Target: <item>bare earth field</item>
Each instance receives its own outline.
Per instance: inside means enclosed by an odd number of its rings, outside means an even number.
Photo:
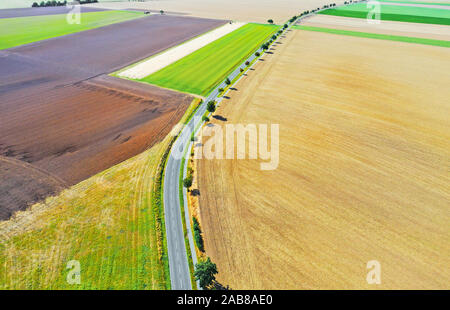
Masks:
[[[362,19],[328,15],[316,15],[298,24],[306,26],[311,26],[363,32],[376,33],[394,35],[407,36],[450,41],[450,27],[445,25],[422,24],[381,20],[379,24],[369,24],[366,20]]]
[[[260,160],[197,160],[200,215],[207,255],[219,266],[218,282],[237,289],[448,289],[450,256],[449,204],[450,200],[450,136],[449,77],[444,68],[450,68],[450,49],[444,48],[343,36],[297,30],[291,31],[270,54],[241,80],[216,112],[222,118],[211,120],[215,127],[230,124],[280,124],[280,163],[275,171],[260,171]],[[366,263],[377,259],[381,265],[381,285],[368,285]]]
[[[224,24],[226,21],[169,16],[153,16],[122,23],[13,48],[0,53],[0,156],[22,161],[36,169],[44,170],[46,174],[72,185],[131,157],[140,153],[164,137],[179,119],[191,101],[191,97],[151,86],[104,76],[109,73]],[[61,185],[52,181],[46,185],[45,179],[23,172],[24,168],[1,160],[0,170],[8,170],[8,174],[0,175],[0,219],[8,219],[15,210],[23,210],[29,205],[58,190]],[[18,191],[9,191],[13,183]]]
[[[156,0],[145,2],[118,2],[89,4],[86,6],[113,9],[127,9],[131,8],[138,9],[146,9],[156,11],[163,10],[172,14],[186,14],[198,17],[235,20],[249,22],[256,22],[265,23],[269,19],[273,19],[276,24],[281,24],[285,22],[293,16],[307,10],[321,7],[325,4],[331,3],[326,0],[304,0],[300,1],[292,0],[279,0],[275,1],[269,0],[216,0],[212,1],[208,0],[192,0],[188,1],[182,0],[173,0],[169,1],[163,0]],[[339,0],[335,2],[338,5],[344,3],[344,0]]]

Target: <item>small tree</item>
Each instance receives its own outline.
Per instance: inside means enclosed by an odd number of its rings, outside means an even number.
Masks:
[[[269,24],[273,24],[275,22],[271,19],[269,19],[268,22]]]
[[[241,74],[244,70],[243,68],[240,68],[240,69]]]
[[[248,62],[247,60],[245,63],[246,66],[249,66],[250,64],[249,60]]]
[[[205,115],[203,116],[202,117],[202,121],[208,122],[211,120]]]
[[[37,7],[40,5],[36,2],[33,2],[32,7]]]
[[[219,88],[218,91],[220,93],[224,92],[224,88]]]
[[[164,14],[164,10],[160,10],[160,14],[163,15]]]
[[[228,77],[225,81],[226,86],[227,85],[230,85],[231,83],[230,79]]]
[[[194,275],[196,280],[200,282],[200,286],[204,289],[206,289],[212,285],[215,280],[215,275],[218,273],[216,264],[215,264],[211,261],[209,257],[205,260],[202,260],[198,263],[195,266],[195,270]]]
[[[183,182],[184,187],[187,188],[188,193],[189,191],[189,190],[192,185],[193,179],[192,181],[192,176],[190,175],[184,179]]]
[[[212,113],[213,111],[214,113],[216,108],[215,105],[215,101],[209,101],[207,105],[207,110]]]
[[[258,53],[257,51],[255,54],[256,57],[259,57],[260,55],[259,51]]]

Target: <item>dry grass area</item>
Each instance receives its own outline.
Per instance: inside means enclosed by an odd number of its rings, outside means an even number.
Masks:
[[[450,67],[450,49],[444,48],[335,35],[297,30],[290,32],[272,52],[240,81],[216,113],[226,118],[227,122],[212,120],[216,126],[232,123],[280,123],[280,164],[275,171],[259,171],[260,160],[198,160],[201,220],[207,253],[219,268],[218,281],[235,289],[430,289],[449,289],[450,223],[450,126],[449,88],[450,78],[444,69]],[[377,259],[381,265],[381,285],[368,285],[366,263]]]
[[[145,2],[124,2],[100,3],[90,4],[87,6],[112,9],[125,9],[130,8],[151,10],[159,12],[161,9],[170,14],[174,13],[206,18],[227,19],[242,21],[264,23],[269,19],[273,19],[275,23],[280,24],[284,23],[294,15],[298,14],[306,10],[314,9],[333,2],[337,4],[343,4],[344,0],[333,1],[325,0],[279,0],[275,1],[271,0],[216,0],[212,1],[208,0],[192,0],[188,1],[182,0],[173,0],[169,1],[163,0],[156,0]]]
[[[47,198],[44,203],[35,204],[30,210],[18,212],[8,221],[0,222],[0,289],[165,289],[170,288],[169,274],[164,232],[161,228],[164,224],[162,210],[155,206],[153,192],[159,161],[170,143],[171,135],[162,140],[146,151],[61,192],[58,196]],[[65,282],[68,274],[67,263],[72,260],[79,260],[81,269],[81,283],[76,285]],[[183,122],[196,105],[192,104],[182,120]]]

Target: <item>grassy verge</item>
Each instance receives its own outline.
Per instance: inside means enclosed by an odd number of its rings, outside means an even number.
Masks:
[[[185,242],[186,249],[187,253],[188,261],[190,272],[191,284],[193,289],[197,289],[197,286],[195,281],[194,272],[194,266],[192,256],[192,251],[190,247],[187,230],[186,224],[185,213],[185,209],[183,193],[183,174],[185,162],[185,159],[188,149],[187,149],[181,161],[180,173],[179,180],[179,194],[180,206],[182,218],[182,222]]]
[[[343,35],[359,37],[375,39],[384,40],[412,43],[430,45],[444,47],[450,47],[450,41],[439,40],[422,38],[401,36],[380,34],[362,32],[342,30],[338,29],[327,28],[307,26],[293,26],[294,29],[298,29],[302,30],[322,32],[340,35]]]
[[[93,12],[81,13],[81,24],[69,24],[66,19],[67,14],[37,16],[0,19],[0,49],[5,49],[42,40],[101,27],[112,24],[146,16],[142,12],[124,11],[102,11],[100,12]]]
[[[446,3],[432,2],[425,2],[407,1],[402,1],[384,0],[378,0],[381,2],[393,3],[408,4],[412,4],[429,5],[437,5],[446,6],[450,6],[450,3]]]
[[[151,75],[140,80],[149,83],[181,91],[205,96],[247,57],[267,39],[279,26],[273,25],[248,24],[221,38]]]

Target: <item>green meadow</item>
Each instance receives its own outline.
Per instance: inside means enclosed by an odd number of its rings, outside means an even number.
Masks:
[[[425,2],[407,1],[403,1],[385,0],[378,0],[381,2],[395,3],[406,4],[412,4],[429,5],[447,6],[450,6],[450,1],[449,3],[431,2]]]
[[[450,25],[450,11],[436,8],[431,8],[407,6],[381,5],[380,8],[380,19],[385,20],[406,22],[436,24]],[[353,5],[326,10],[318,13],[320,14],[358,18],[367,18],[370,8],[368,8],[366,2]]]
[[[375,39],[395,41],[411,43],[430,45],[444,47],[450,47],[450,41],[430,39],[413,37],[379,34],[362,32],[342,30],[338,29],[327,28],[307,26],[294,26],[293,29],[322,32],[340,35],[354,36],[359,37]]]
[[[69,24],[66,19],[67,15],[65,14],[25,17],[0,19],[0,49],[5,49],[42,40],[69,34],[100,27],[133,19],[137,18],[144,17],[143,13],[128,11],[102,11],[100,12],[95,12],[81,13],[81,20],[80,24]]]
[[[273,32],[277,30],[279,26],[258,24],[246,24],[238,29],[168,66],[140,80],[141,81],[157,85],[163,87],[200,95],[206,95],[247,57],[255,51]]]

